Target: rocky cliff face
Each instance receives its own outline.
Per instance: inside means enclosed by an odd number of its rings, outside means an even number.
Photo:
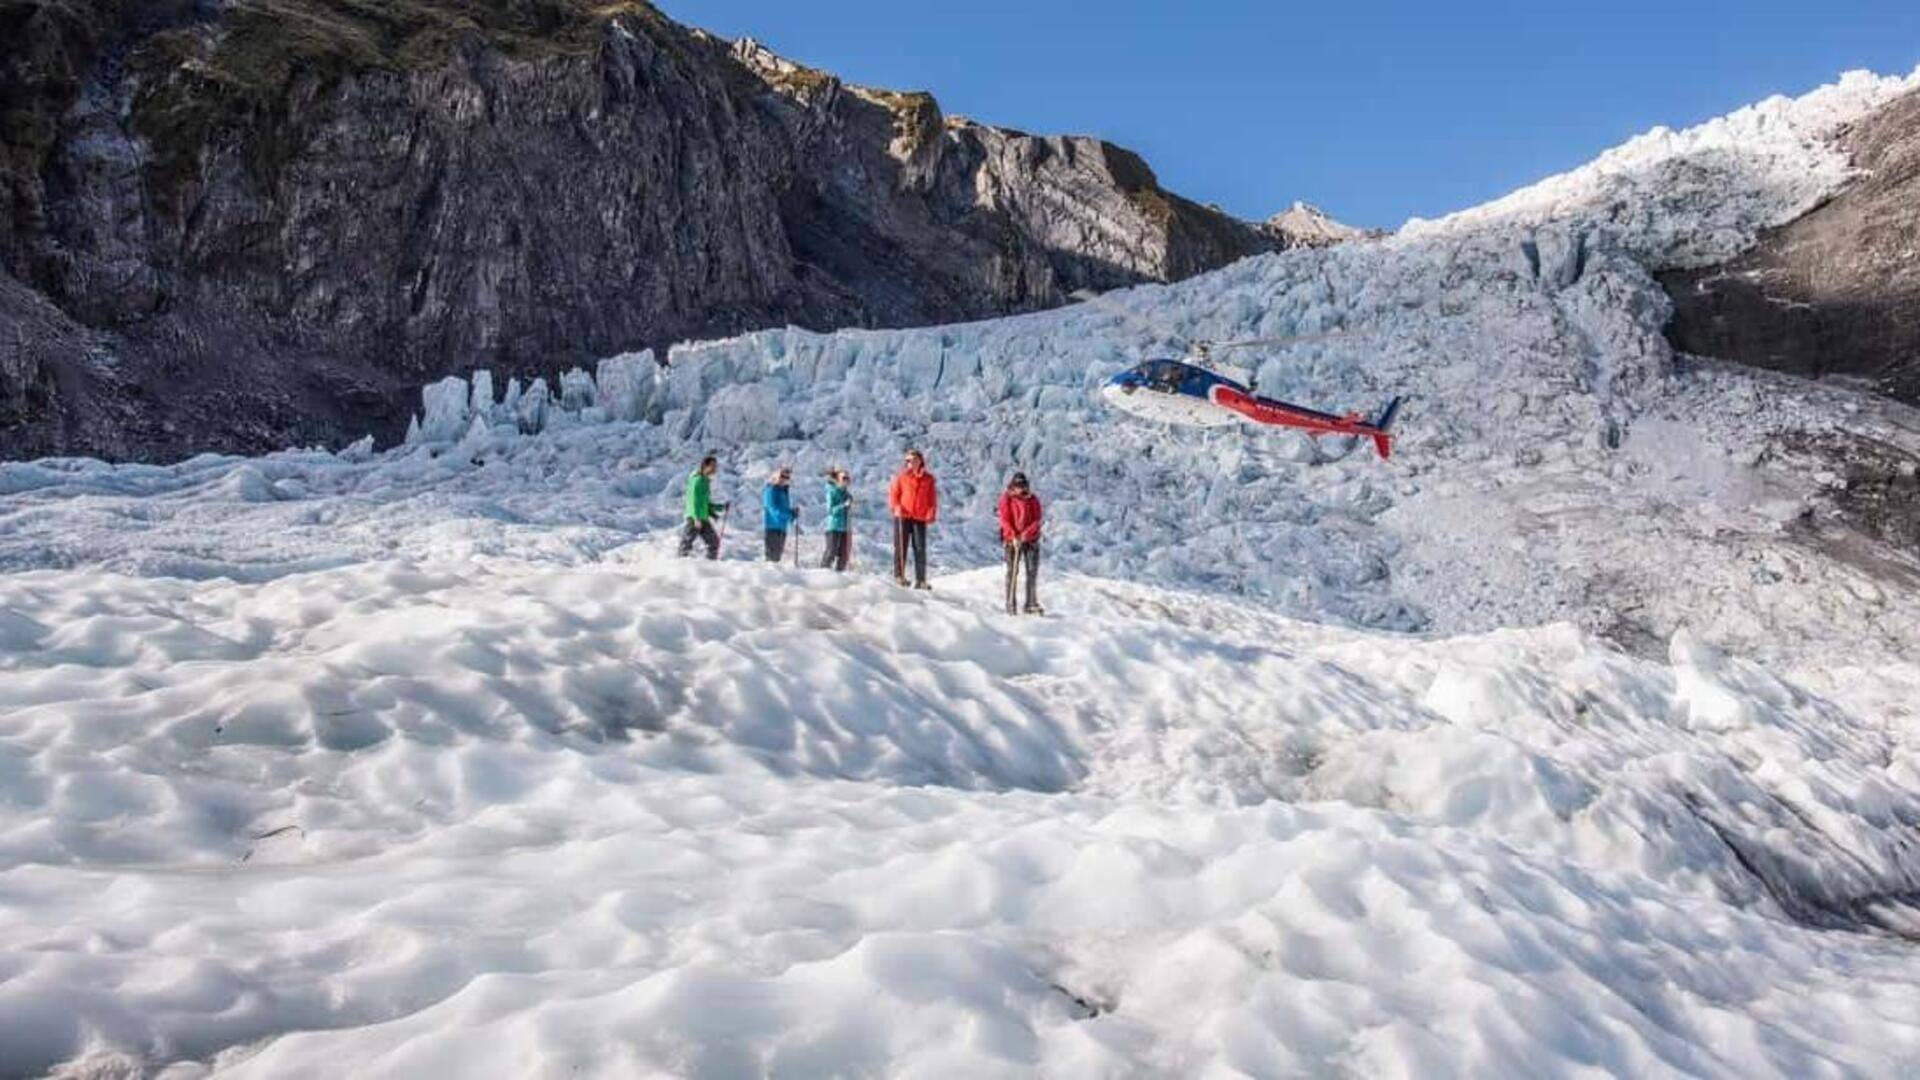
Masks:
[[[1138,156],[1093,138],[1040,138],[944,116],[930,95],[867,89],[671,22],[645,4],[555,0],[390,0],[0,0],[0,35],[11,44],[0,66],[0,200],[0,454],[166,458],[206,449],[254,451],[374,432],[390,441],[411,408],[410,389],[445,372],[480,367],[530,376],[610,353],[776,324],[890,326],[990,316],[1060,304],[1072,291],[1179,278],[1291,241],[1164,191]]]
[[[1841,142],[1862,175],[1838,196],[1795,221],[1766,235],[1757,246],[1727,263],[1706,268],[1670,271],[1660,276],[1675,305],[1669,336],[1684,351],[1813,377],[1850,376],[1869,381],[1879,392],[1910,404],[1920,404],[1920,94],[1910,94],[1882,108],[1843,134]]]
[[[1659,274],[1674,304],[1667,335],[1683,351],[1814,378],[1843,377],[1908,405],[1920,405],[1920,92],[1894,100],[1842,133],[1840,141],[1861,176],[1832,199],[1789,224],[1765,234],[1756,246],[1725,264]],[[1789,434],[1766,451],[1810,473],[1823,472],[1840,478],[1826,498],[1836,512],[1858,530],[1908,552],[1920,549],[1920,458],[1840,422],[1824,434]],[[1861,557],[1843,548],[1842,557]]]

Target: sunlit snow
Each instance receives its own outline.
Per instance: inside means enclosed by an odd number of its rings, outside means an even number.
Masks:
[[[1573,174],[1388,239],[1252,259],[1176,286],[1135,289],[1051,313],[920,331],[769,332],[673,349],[670,372],[642,353],[531,385],[477,376],[427,387],[409,444],[146,466],[63,460],[0,465],[0,1074],[321,1076],[980,1076],[1909,1075],[1920,1069],[1920,687],[1920,581],[1809,543],[1793,529],[1822,483],[1756,453],[1769,436],[1831,421],[1910,441],[1911,413],[1780,379],[1678,364],[1659,332],[1666,304],[1648,269],[1725,254],[1834,191],[1848,170],[1821,137],[1912,84],[1854,75],[1833,88],[1632,142]],[[1338,411],[1408,395],[1395,459],[1273,432],[1170,430],[1106,411],[1094,390],[1119,368],[1195,340],[1346,332],[1255,358],[1263,391]],[[795,465],[803,526],[818,519],[818,473],[838,463],[855,472],[855,573],[757,564],[758,483],[779,462]],[[923,448],[943,487],[931,594],[887,584],[883,483],[907,445]],[[1001,615],[992,499],[1017,466],[1049,504],[1042,620]],[[716,494],[738,504],[721,564],[673,559],[682,479],[707,449],[724,460]]]

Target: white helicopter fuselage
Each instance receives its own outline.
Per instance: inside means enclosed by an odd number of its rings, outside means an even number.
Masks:
[[[1108,385],[1102,391],[1103,397],[1112,407],[1148,420],[1186,426],[1219,427],[1233,426],[1243,421],[1240,415],[1205,398],[1147,388],[1136,388],[1130,392],[1118,386]]]

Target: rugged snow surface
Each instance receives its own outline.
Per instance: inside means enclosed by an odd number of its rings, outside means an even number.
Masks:
[[[409,445],[144,466],[56,460],[0,468],[0,1074],[426,1076],[1911,1075],[1920,1064],[1920,729],[1911,708],[1920,596],[1912,562],[1821,521],[1823,478],[1781,465],[1773,440],[1837,423],[1911,443],[1912,415],[1831,390],[1687,365],[1667,351],[1650,268],[1736,247],[1846,181],[1822,136],[1906,85],[1859,75],[1797,101],[1775,100],[1686,133],[1656,133],[1502,202],[1380,240],[1254,259],[1175,287],[1135,290],[1041,316],[916,331],[762,334],[675,349],[670,373],[635,355],[532,387],[455,379],[428,389]],[[1340,409],[1410,394],[1395,461],[1278,433],[1169,431],[1105,412],[1093,390],[1117,368],[1195,339],[1345,332],[1250,359],[1266,391]],[[758,477],[779,461],[797,465],[803,523],[816,519],[821,468],[854,468],[858,562],[852,575],[755,563]],[[944,490],[932,594],[885,583],[883,482],[905,445],[925,448]],[[1049,506],[1044,620],[1000,615],[991,503],[1011,468],[1028,470]],[[707,448],[726,462],[718,494],[738,503],[721,564],[673,559],[680,482]]]

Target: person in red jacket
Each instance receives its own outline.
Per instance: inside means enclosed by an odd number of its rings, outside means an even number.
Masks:
[[[903,469],[894,477],[889,490],[889,510],[895,521],[894,554],[895,584],[907,586],[906,567],[908,552],[912,553],[915,573],[913,588],[927,589],[927,546],[928,528],[937,518],[938,501],[935,478],[926,468],[924,459],[919,451],[910,449],[905,456]]]
[[[1006,606],[1009,614],[1015,614],[1019,577],[1024,567],[1026,579],[1024,612],[1028,614],[1045,614],[1037,599],[1037,576],[1039,567],[1042,512],[1040,500],[1031,492],[1024,472],[1014,472],[998,503],[998,519],[1006,557]]]

